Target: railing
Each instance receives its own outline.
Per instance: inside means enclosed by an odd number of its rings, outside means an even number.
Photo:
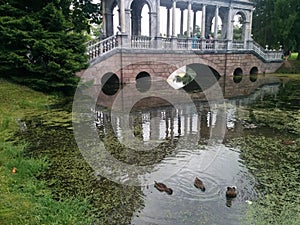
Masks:
[[[232,49],[235,50],[245,50],[244,42],[240,41],[234,41],[232,44]]]
[[[228,42],[225,40],[218,40],[217,45],[218,47],[217,48],[221,50],[227,50],[228,46]]]
[[[265,49],[260,46],[259,44],[254,41],[252,43],[252,50],[257,53],[257,54],[263,58],[268,61],[273,61],[282,59],[283,54],[282,51],[279,50],[279,51]]]
[[[103,40],[98,39],[100,38],[94,39],[92,40],[87,43],[88,47],[87,48],[87,53],[89,57],[89,60],[96,58],[104,53],[108,52],[113,49],[118,47],[119,45],[117,37],[114,35],[110,37]]]
[[[132,36],[131,39],[131,48],[150,48],[152,47],[151,42],[151,37],[145,36]]]
[[[178,38],[177,41],[177,48],[178,50],[183,49],[188,49],[188,39]]]
[[[223,52],[228,50],[233,51],[252,51],[262,58],[267,61],[275,61],[282,60],[282,51],[280,50],[278,51],[265,49],[255,42],[251,40],[247,42],[241,41],[230,41],[222,39],[216,40],[197,39],[169,38],[160,38],[156,39],[146,36],[133,36],[128,40],[127,35],[125,39],[120,36],[114,36],[116,35],[110,37],[103,40],[95,39],[87,43],[88,45],[87,50],[90,60],[92,60],[116,48],[120,47],[121,40],[122,38],[122,46],[126,48],[139,49],[152,49],[156,48],[158,50],[194,50],[202,52]]]
[[[162,38],[162,48],[165,49],[171,49],[172,47],[172,41],[171,43],[172,39],[170,38]]]

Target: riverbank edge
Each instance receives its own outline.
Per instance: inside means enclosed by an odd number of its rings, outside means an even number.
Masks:
[[[15,141],[14,134],[21,129],[26,129],[26,125],[22,124],[22,119],[26,114],[37,113],[42,113],[49,110],[49,105],[54,104],[60,100],[60,97],[47,95],[34,91],[27,87],[11,83],[0,78],[0,96],[1,100],[0,115],[0,206],[0,224],[4,225],[7,224],[91,224],[93,219],[90,213],[91,207],[86,200],[75,197],[58,201],[54,200],[50,189],[46,186],[44,182],[35,178],[45,171],[51,163],[47,158],[32,159],[24,157],[24,151],[28,144]]]

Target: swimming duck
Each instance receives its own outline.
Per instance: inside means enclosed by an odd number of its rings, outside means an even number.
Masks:
[[[197,177],[195,177],[194,184],[195,187],[200,189],[200,190],[204,192],[205,191],[205,187],[202,181]]]
[[[167,187],[165,184],[154,181],[155,182],[154,187],[161,192],[165,192],[170,195],[174,192],[173,191],[172,189]]]
[[[232,186],[233,187],[227,187],[226,193],[226,197],[229,198],[235,198],[237,196],[237,192],[236,187]]]

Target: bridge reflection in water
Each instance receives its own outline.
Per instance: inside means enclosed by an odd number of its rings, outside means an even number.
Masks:
[[[180,107],[174,108],[171,103],[158,97],[149,97],[152,93],[147,93],[147,97],[136,102],[133,96],[139,94],[138,90],[124,93],[120,90],[113,95],[106,95],[101,91],[97,101],[98,105],[96,124],[103,126],[108,123],[112,125],[118,138],[123,138],[122,131],[123,116],[121,111],[128,111],[127,107],[134,106],[129,109],[130,113],[130,125],[132,129],[137,125],[143,134],[139,136],[143,141],[160,140],[189,135],[203,139],[208,139],[214,131],[213,129],[218,129],[219,122],[225,122],[217,116],[223,115],[225,109],[226,121],[226,129],[238,129],[235,125],[235,113],[237,113],[237,107],[250,104],[262,97],[267,93],[276,95],[279,87],[277,78],[259,76],[255,82],[251,81],[248,77],[243,77],[242,83],[234,83],[232,77],[225,79],[220,79],[216,85],[222,86],[222,92],[223,96],[216,96],[215,102],[207,103],[206,94],[209,91],[213,92],[214,88],[213,86],[204,92],[193,93],[189,94],[194,101],[197,111],[196,113],[179,95],[178,99],[174,93],[170,93],[175,102],[180,104]],[[162,88],[165,84],[156,84],[154,91],[159,91],[163,97],[167,95]],[[110,117],[110,111],[105,110],[101,110],[105,108],[110,110],[112,107],[120,113],[119,116]],[[121,104],[113,104],[117,97]],[[219,101],[224,96],[225,102],[222,101],[220,106]],[[131,88],[135,89],[133,84]],[[121,98],[117,96],[122,94]],[[225,107],[223,103],[227,103]]]
[[[130,128],[136,137],[141,140],[142,145],[154,144],[163,150],[161,155],[157,150],[138,152],[145,155],[143,158],[133,151],[125,151],[131,155],[118,159],[128,163],[142,165],[153,164],[153,171],[147,171],[151,173],[157,172],[164,174],[164,167],[171,171],[177,171],[171,176],[162,181],[174,190],[171,196],[158,192],[152,185],[142,187],[143,194],[139,196],[143,201],[142,210],[134,214],[132,218],[132,224],[160,224],[171,225],[194,224],[219,224],[221,220],[223,224],[238,224],[245,214],[246,206],[245,202],[256,198],[257,194],[254,186],[256,181],[241,161],[238,152],[227,147],[222,143],[215,142],[210,138],[225,126],[224,138],[239,137],[244,133],[253,131],[246,129],[248,125],[241,122],[242,117],[249,118],[250,111],[242,107],[258,101],[266,95],[276,97],[280,85],[278,80],[268,77],[258,77],[256,82],[248,81],[244,76],[244,81],[237,84],[232,84],[232,79],[219,81],[223,88],[223,93],[226,99],[220,103],[219,99],[208,104],[203,93],[193,93],[194,107],[183,102],[175,107],[168,102],[155,97],[141,100],[131,109],[129,117],[123,117],[122,108],[114,107],[114,103],[107,100],[115,101],[116,96],[104,99],[99,96],[98,105],[103,102],[104,106],[99,105],[95,111],[96,117],[95,123],[102,138],[113,136],[115,141],[123,142],[128,136],[128,130],[124,128],[124,118],[128,118]],[[227,185],[237,185],[239,192],[237,198],[231,201],[226,200],[224,192]],[[198,175],[205,183],[206,191],[202,192],[193,187],[193,179]],[[122,99],[124,108],[132,104],[132,97],[126,92]],[[184,145],[175,150],[174,146],[178,145],[179,139],[188,140]],[[111,113],[107,106],[114,108],[116,113]],[[190,144],[189,140],[196,140],[196,146]],[[144,148],[140,144],[138,148]]]

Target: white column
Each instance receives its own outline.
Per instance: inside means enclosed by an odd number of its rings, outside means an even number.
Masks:
[[[157,4],[156,7],[157,18],[156,19],[156,36],[158,37],[162,36],[160,34],[160,0],[157,0],[156,3]]]
[[[173,0],[172,13],[172,37],[176,37],[175,29],[176,21],[175,16],[176,18],[175,8],[176,10],[176,0]]]
[[[125,25],[126,23],[125,27],[126,26],[125,30],[128,35],[131,35],[131,28],[130,30],[131,24],[131,9],[125,9]]]
[[[215,20],[214,35],[214,39],[217,39],[218,31],[218,21],[219,11],[219,7],[217,4],[215,11]]]
[[[106,15],[106,35],[109,36],[113,35],[114,34],[113,27],[113,14],[110,12],[106,12],[105,17]]]
[[[192,6],[191,8],[192,5],[190,0],[188,3],[188,10],[187,25],[187,36],[188,38],[191,37],[191,12],[192,14],[191,10]]]
[[[201,36],[202,38],[206,38],[205,35],[205,28],[206,20],[205,22],[206,18],[206,5],[203,5],[202,8],[202,19],[201,32]]]
[[[149,12],[149,36],[151,37],[155,37],[157,33],[157,25],[156,27],[157,21],[157,13],[155,12]]]
[[[228,13],[228,20],[227,27],[228,25],[227,30],[227,39],[232,41],[233,39],[233,25],[232,10],[233,10],[232,7],[230,7]]]
[[[106,29],[106,8],[105,1],[101,1],[102,7],[102,17],[103,15],[102,20],[102,33],[103,37],[106,37],[106,32],[107,34]]]
[[[250,15],[250,22],[249,20],[250,24],[249,26],[251,27],[249,27],[250,31],[249,30],[250,34],[250,38],[248,39],[252,39],[252,24],[253,20],[252,22],[253,18],[253,10],[251,10]]]
[[[126,32],[125,19],[125,0],[120,0],[120,21],[121,33],[125,33]]]

